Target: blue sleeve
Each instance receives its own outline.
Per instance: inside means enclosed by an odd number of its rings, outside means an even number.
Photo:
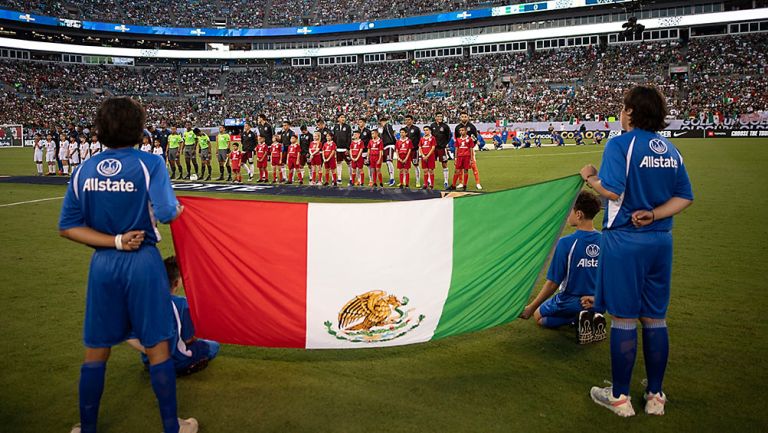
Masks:
[[[72,180],[69,183],[64,199],[60,216],[59,227],[60,230],[64,230],[76,227],[82,227],[86,225],[84,216],[80,205],[80,201],[75,192],[79,178],[78,176],[74,176]]]
[[[602,186],[608,190],[618,195],[623,194],[626,184],[626,156],[617,140],[613,139],[607,142],[603,155],[600,169],[598,175],[601,181]]]
[[[151,164],[150,171],[149,194],[154,214],[159,222],[166,224],[173,220],[177,213],[178,202],[172,189],[168,173],[164,165],[164,161],[158,158],[147,158],[144,162]]]
[[[185,298],[180,314],[180,318],[182,325],[182,330],[181,337],[185,342],[195,336],[195,330],[194,325],[191,318],[190,310]]]
[[[565,279],[567,270],[568,248],[564,238],[561,238],[558,242],[547,273],[547,279],[557,284],[561,284],[564,279]]]
[[[676,174],[676,181],[673,196],[689,200],[693,200],[694,199],[692,191],[692,187],[685,167],[681,155],[680,160],[681,162]]]

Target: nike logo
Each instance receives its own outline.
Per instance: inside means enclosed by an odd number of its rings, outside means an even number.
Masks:
[[[673,137],[677,137],[685,134],[686,132],[687,131],[682,131],[680,132],[673,132]]]

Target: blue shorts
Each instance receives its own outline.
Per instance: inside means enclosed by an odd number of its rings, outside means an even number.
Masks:
[[[604,309],[614,316],[621,318],[638,318],[642,317],[658,319],[665,318],[670,298],[673,244],[671,232],[633,232],[613,230],[604,230],[602,238],[596,290],[595,305],[596,310]]]
[[[575,320],[578,316],[579,312],[583,310],[580,301],[581,296],[577,296],[565,295],[559,293],[542,303],[539,308],[539,312],[542,317],[562,317],[564,318],[571,317]]]
[[[98,250],[92,256],[89,273],[84,328],[84,343],[89,348],[107,348],[120,343],[127,339],[131,333],[146,347],[152,347],[160,342],[174,337],[173,325],[174,315],[172,309],[169,285],[162,258],[155,246],[145,246],[136,251],[127,252],[110,249]]]
[[[210,340],[198,339],[186,348],[191,351],[193,355],[188,357],[173,349],[173,354],[172,358],[175,370],[179,373],[185,371],[191,366],[206,358],[209,361],[213,360],[217,355],[220,349],[220,343]],[[149,365],[148,357],[144,354],[141,354],[141,359],[145,366]]]

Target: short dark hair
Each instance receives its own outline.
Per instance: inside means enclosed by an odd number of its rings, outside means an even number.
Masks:
[[[596,195],[588,191],[582,190],[577,197],[573,208],[576,211],[580,211],[584,214],[586,219],[592,219],[600,212],[602,204]]]
[[[336,117],[338,120],[338,118],[343,116],[346,117],[346,114],[344,113],[338,113]]]
[[[625,93],[623,102],[625,110],[631,110],[631,125],[636,128],[649,131],[658,131],[664,129],[667,125],[665,119],[668,114],[667,104],[664,97],[656,87],[652,86],[637,85]]]
[[[425,130],[430,130],[431,132],[431,126],[427,125],[426,125],[422,128]]]
[[[401,128],[400,131],[403,132],[407,132],[407,129],[405,128]]]
[[[267,119],[266,115],[262,113],[257,116],[257,117],[262,119],[266,121]]]
[[[291,126],[291,122],[288,120],[283,120],[282,124],[284,125],[288,124],[287,125]]]
[[[108,147],[113,148],[127,147],[136,145],[142,136],[146,118],[146,112],[142,105],[132,98],[126,97],[113,97],[103,101],[96,114],[95,125],[99,141]]]
[[[303,131],[307,131],[308,129],[306,125],[301,125],[300,130]]]
[[[165,259],[164,262],[166,272],[169,284],[173,284],[176,280],[180,278],[180,272],[176,257],[174,256],[170,256]]]
[[[460,115],[467,115],[468,117],[468,112],[466,111],[462,111],[461,110]]]
[[[405,116],[405,119],[413,119],[413,116],[409,114]]]

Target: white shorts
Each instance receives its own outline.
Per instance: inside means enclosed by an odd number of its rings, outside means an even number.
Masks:
[[[34,157],[34,162],[42,162],[43,160],[43,155],[42,150],[36,150],[35,149],[33,159]]]
[[[51,162],[55,162],[56,160],[55,156],[55,152],[51,151],[46,153],[46,161]]]
[[[65,149],[61,149],[59,152],[58,156],[60,160],[64,161],[68,159],[66,150]]]

